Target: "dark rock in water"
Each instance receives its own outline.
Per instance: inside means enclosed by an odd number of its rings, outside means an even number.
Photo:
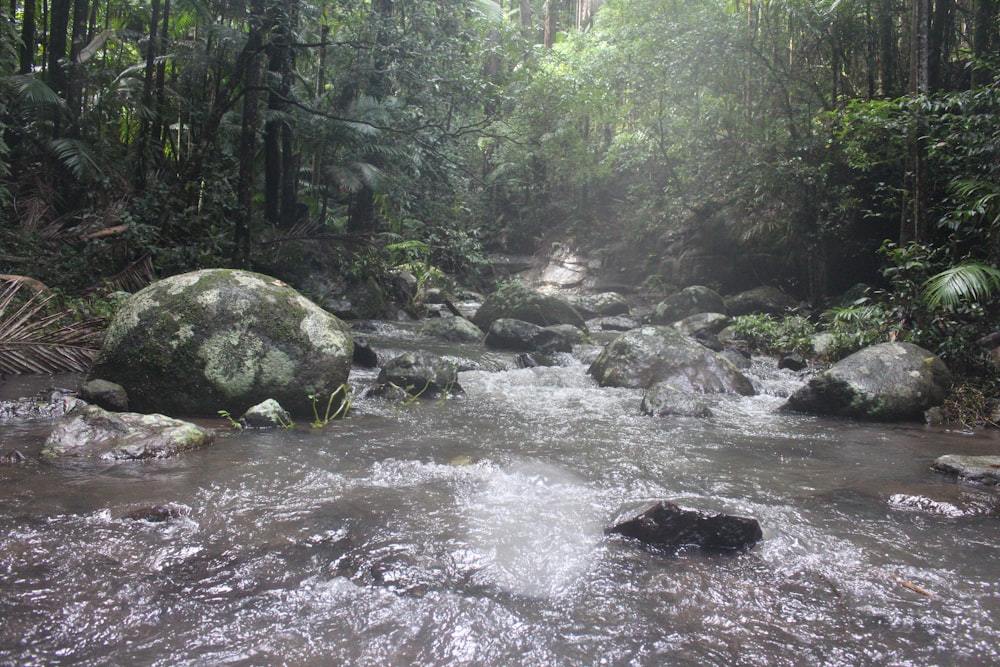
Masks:
[[[515,362],[518,368],[523,369],[527,368],[546,367],[556,366],[556,364],[552,359],[538,352],[531,353],[520,353],[515,356]]]
[[[937,458],[931,468],[940,472],[956,475],[962,479],[986,485],[996,486],[1000,484],[1000,456],[976,456],[947,455]]]
[[[487,347],[517,351],[570,352],[572,347],[558,332],[524,321],[506,318],[499,318],[492,323],[484,341]]]
[[[762,531],[756,519],[721,514],[710,515],[690,510],[685,510],[669,502],[660,502],[644,513],[630,520],[622,522],[607,530],[607,534],[619,534],[660,550],[672,552],[686,546],[696,546],[709,551],[732,551],[749,548],[762,538]]]
[[[54,388],[31,397],[20,398],[12,401],[0,401],[0,423],[55,419],[65,415],[81,403],[74,393],[67,390]]]
[[[778,369],[785,369],[793,371],[800,371],[806,368],[808,364],[804,358],[800,355],[792,353],[793,354],[784,354],[779,357],[777,364]]]
[[[367,339],[360,337],[354,337],[354,347],[352,360],[354,364],[366,368],[374,368],[378,366],[379,359],[377,354],[371,347]]]
[[[27,460],[23,453],[16,449],[0,453],[0,466],[11,466],[25,464]]]
[[[864,348],[840,361],[823,374],[813,378],[789,398],[783,409],[801,412],[877,420],[922,420],[926,410],[942,403],[950,389],[951,375],[942,360],[931,352],[910,343],[890,342]]]
[[[158,523],[181,517],[181,511],[176,507],[161,505],[140,508],[132,511],[125,515],[126,519],[138,521],[144,521],[152,523]]]
[[[113,413],[96,406],[89,405],[72,411],[58,423],[46,441],[41,454],[44,458],[73,457],[93,458],[108,460],[131,460],[170,457],[185,451],[209,445],[213,440],[212,434],[197,425],[164,416],[160,414]]]
[[[458,371],[456,365],[448,361],[419,353],[409,352],[396,357],[385,364],[380,373],[377,382],[385,387],[396,387],[405,391],[411,396],[423,398],[438,398],[442,396],[460,394],[464,392],[458,381]]]
[[[126,390],[119,384],[100,379],[95,379],[84,383],[81,387],[79,393],[80,398],[87,402],[113,412],[123,412],[128,410],[128,400]]]

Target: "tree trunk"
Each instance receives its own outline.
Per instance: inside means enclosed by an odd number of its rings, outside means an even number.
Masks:
[[[990,67],[982,65],[982,61],[995,52],[997,37],[997,21],[998,3],[994,0],[977,0],[975,4],[975,10],[973,22],[973,56],[976,62],[973,63],[971,74],[971,88],[976,89],[991,81]]]
[[[59,95],[65,95],[67,79],[63,62],[67,54],[67,34],[72,4],[72,0],[52,0],[49,9],[50,18],[47,50],[48,66],[48,80],[52,89]]]
[[[166,60],[161,57],[166,53],[169,34],[170,6],[170,0],[163,0],[163,13],[157,46],[157,57],[161,59],[156,63],[155,84],[155,104],[152,115],[152,127],[150,135],[152,147],[158,155],[162,154],[165,136],[165,119],[166,113],[165,106],[166,98],[165,94]]]
[[[893,0],[880,0],[878,11],[878,58],[881,94],[886,97],[893,97],[897,95],[896,70],[897,65],[896,38],[894,23]]]
[[[141,191],[145,186],[147,174],[147,161],[149,150],[150,120],[147,111],[151,109],[154,89],[155,67],[155,59],[157,55],[157,35],[159,27],[160,11],[160,0],[152,0],[151,11],[151,16],[147,47],[142,99],[142,110],[136,145],[136,156],[135,187]]]
[[[900,244],[910,241],[923,241],[927,236],[928,219],[926,150],[924,132],[918,130],[910,148],[910,160],[912,176],[912,218],[909,222],[904,218],[900,234]],[[930,0],[914,0],[913,7],[911,39],[910,92],[916,95],[927,94],[930,89]]]
[[[83,82],[79,64],[80,54],[87,44],[87,24],[89,16],[89,7],[88,0],[74,0],[73,11],[72,36],[68,70],[67,93],[67,106],[74,114],[78,115],[82,109]]]
[[[28,74],[33,70],[36,44],[36,0],[25,0],[21,31],[21,37],[19,65],[19,74]]]
[[[237,268],[248,268],[250,264],[252,245],[252,205],[254,185],[254,166],[257,143],[256,138],[260,117],[262,59],[259,53],[263,42],[262,29],[257,18],[258,24],[251,27],[247,45],[255,54],[248,62],[244,75],[244,84],[243,115],[238,149],[239,169],[237,189],[237,210],[234,228],[232,265]]]
[[[954,7],[954,0],[935,0],[933,14],[929,16],[930,24],[928,32],[927,58],[928,62],[928,91],[950,89],[947,73],[947,65],[951,50]]]
[[[555,37],[557,29],[557,15],[555,5],[556,0],[546,0],[544,7],[544,27],[543,44],[545,48],[551,48],[554,44]]]

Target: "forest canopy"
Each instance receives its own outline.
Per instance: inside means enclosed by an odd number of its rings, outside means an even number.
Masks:
[[[529,253],[555,240],[568,240],[622,260],[640,274],[666,276],[669,257],[690,246],[740,259],[738,273],[719,279],[726,289],[754,277],[821,301],[860,281],[885,280],[882,271],[906,252],[929,278],[953,267],[971,283],[938,281],[937,301],[994,293],[1000,224],[1000,93],[997,75],[998,7],[990,0],[604,0],[395,0],[203,2],[199,0],[9,0],[0,11],[0,273],[25,274],[74,293],[98,287],[134,289],[155,277],[207,266],[229,265],[267,270],[336,271],[347,280],[361,280],[402,262],[420,261],[454,274],[472,269],[490,249]]]

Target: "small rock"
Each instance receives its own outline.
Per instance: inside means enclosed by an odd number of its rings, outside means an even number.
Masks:
[[[785,369],[797,372],[807,368],[807,361],[800,355],[792,353],[793,354],[785,354],[780,356],[777,363],[778,369]]]
[[[706,418],[713,415],[708,406],[695,395],[691,393],[680,389],[667,382],[661,382],[654,385],[644,393],[640,408],[643,414],[661,417],[668,416],[684,416],[700,418]]]
[[[354,337],[354,346],[352,362],[357,365],[366,368],[374,368],[378,366],[378,355],[371,347],[367,339],[360,337]]]
[[[144,521],[154,523],[164,522],[181,516],[181,512],[175,507],[164,505],[156,505],[137,509],[125,515],[126,519],[138,521]]]
[[[709,551],[731,551],[749,548],[762,538],[762,531],[756,519],[721,514],[709,515],[697,511],[685,510],[669,502],[659,502],[641,515],[610,528],[606,532],[637,540],[646,545],[662,550],[672,552],[686,546],[696,546]]]
[[[249,428],[262,428],[285,427],[290,426],[293,422],[288,412],[274,399],[268,399],[248,409],[240,419],[240,423]]]

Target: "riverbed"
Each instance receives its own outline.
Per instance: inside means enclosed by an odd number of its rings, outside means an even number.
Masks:
[[[638,390],[598,388],[585,371],[598,346],[582,347],[553,367],[516,368],[512,356],[432,343],[402,325],[380,325],[365,335],[382,355],[420,348],[475,358],[484,369],[460,373],[464,396],[405,402],[359,396],[375,371],[352,371],[357,396],[349,418],[314,429],[302,418],[293,429],[233,432],[222,419],[198,422],[219,429],[214,446],[172,460],[140,462],[35,461],[52,423],[26,422],[0,426],[0,450],[19,449],[32,461],[0,469],[0,665],[525,665],[980,665],[1000,663],[1000,502],[993,490],[963,485],[928,468],[941,454],[996,454],[1000,449],[997,433],[908,424],[869,424],[786,413],[777,409],[803,378],[759,359],[751,372],[758,396],[710,396],[711,418],[643,417]],[[615,522],[635,515],[661,499],[692,509],[756,517],[765,535],[755,547],[737,554],[657,553],[603,532]],[[73,376],[7,379],[0,399],[79,381]],[[128,515],[151,505],[170,510],[166,521],[137,520]]]

